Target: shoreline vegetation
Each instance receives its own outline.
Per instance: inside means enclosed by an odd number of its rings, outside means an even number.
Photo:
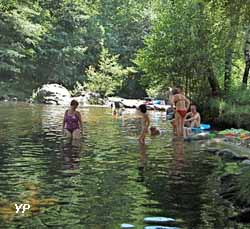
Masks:
[[[248,0],[237,2],[225,0],[219,1],[200,1],[192,0],[175,2],[171,1],[116,1],[70,1],[64,0],[55,2],[46,0],[29,2],[12,0],[0,3],[0,23],[1,27],[0,50],[0,99],[4,100],[8,97],[19,100],[24,100],[32,96],[33,91],[45,84],[57,83],[69,89],[72,96],[77,97],[84,91],[89,91],[100,94],[101,98],[116,96],[131,99],[141,99],[148,96],[159,99],[166,99],[166,92],[169,87],[181,86],[189,99],[196,105],[204,120],[219,128],[239,128],[250,129],[250,93],[249,84],[250,56],[250,10]]]

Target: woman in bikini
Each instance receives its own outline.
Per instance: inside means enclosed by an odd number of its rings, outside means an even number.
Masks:
[[[63,124],[63,129],[66,134],[67,137],[75,139],[79,139],[82,128],[82,120],[80,112],[76,111],[76,107],[77,108],[79,103],[75,100],[72,100],[70,105],[70,109],[66,110],[64,115]]]
[[[174,104],[176,109],[175,116],[176,134],[179,137],[183,137],[184,135],[184,127],[185,117],[187,113],[188,108],[189,110],[190,103],[189,99],[186,98],[182,93],[180,88],[176,88],[174,91],[172,100],[172,104]]]

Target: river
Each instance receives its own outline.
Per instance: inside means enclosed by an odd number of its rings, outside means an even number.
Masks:
[[[162,216],[176,219],[174,226],[185,229],[226,228],[234,228],[234,224],[227,220],[229,211],[217,193],[218,185],[218,159],[203,150],[203,144],[196,142],[187,143],[172,140],[171,125],[166,120],[163,112],[151,112],[150,116],[153,124],[163,130],[162,135],[154,138],[147,138],[145,146],[139,145],[137,139],[139,122],[134,117],[133,113],[127,113],[122,117],[116,118],[111,116],[111,111],[106,108],[80,108],[84,122],[83,135],[80,141],[70,142],[62,136],[62,118],[66,108],[62,106],[46,105],[37,105],[22,103],[0,103],[0,228],[55,228],[118,229],[122,223],[134,224],[137,228],[142,228],[147,225],[143,221],[144,217],[153,216]],[[31,208],[22,213],[16,213],[15,204],[29,204]]]

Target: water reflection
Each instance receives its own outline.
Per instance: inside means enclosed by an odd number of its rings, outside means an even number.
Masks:
[[[138,175],[138,182],[143,182],[144,180],[144,175],[146,168],[147,158],[146,149],[146,145],[144,144],[139,144],[139,158],[138,173],[139,177]]]
[[[216,196],[217,180],[216,175],[217,161],[200,149],[199,143],[185,143],[181,141],[173,141],[170,129],[162,135],[155,138],[148,138],[147,145],[140,145],[137,140],[140,123],[133,118],[134,112],[129,113],[117,119],[113,119],[109,109],[99,108],[80,108],[84,123],[83,137],[78,141],[67,141],[62,134],[62,120],[65,107],[18,104],[0,105],[0,179],[0,229],[10,225],[14,228],[104,228],[110,229],[119,228],[121,223],[127,222],[136,225],[139,229],[144,227],[143,220],[144,216],[164,216],[176,218],[180,228],[230,228],[230,223],[225,220],[227,213],[223,205]],[[19,217],[13,208],[13,202],[21,202],[28,199],[36,210],[25,217]],[[168,130],[169,126],[163,114],[150,112],[152,125]]]
[[[74,170],[79,169],[80,158],[81,140],[82,139],[66,139],[62,147],[62,151],[64,163],[64,168],[67,169]]]

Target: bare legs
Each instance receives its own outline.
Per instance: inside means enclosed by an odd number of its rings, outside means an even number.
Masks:
[[[177,111],[176,114],[175,120],[176,128],[176,133],[178,137],[183,137],[184,135],[184,119]]]
[[[145,143],[146,132],[144,131],[143,130],[139,138],[139,142],[142,144],[146,144]]]
[[[77,129],[73,131],[73,132],[72,134],[69,130],[65,129],[64,128],[64,132],[67,138],[80,139],[81,136],[80,129]]]

